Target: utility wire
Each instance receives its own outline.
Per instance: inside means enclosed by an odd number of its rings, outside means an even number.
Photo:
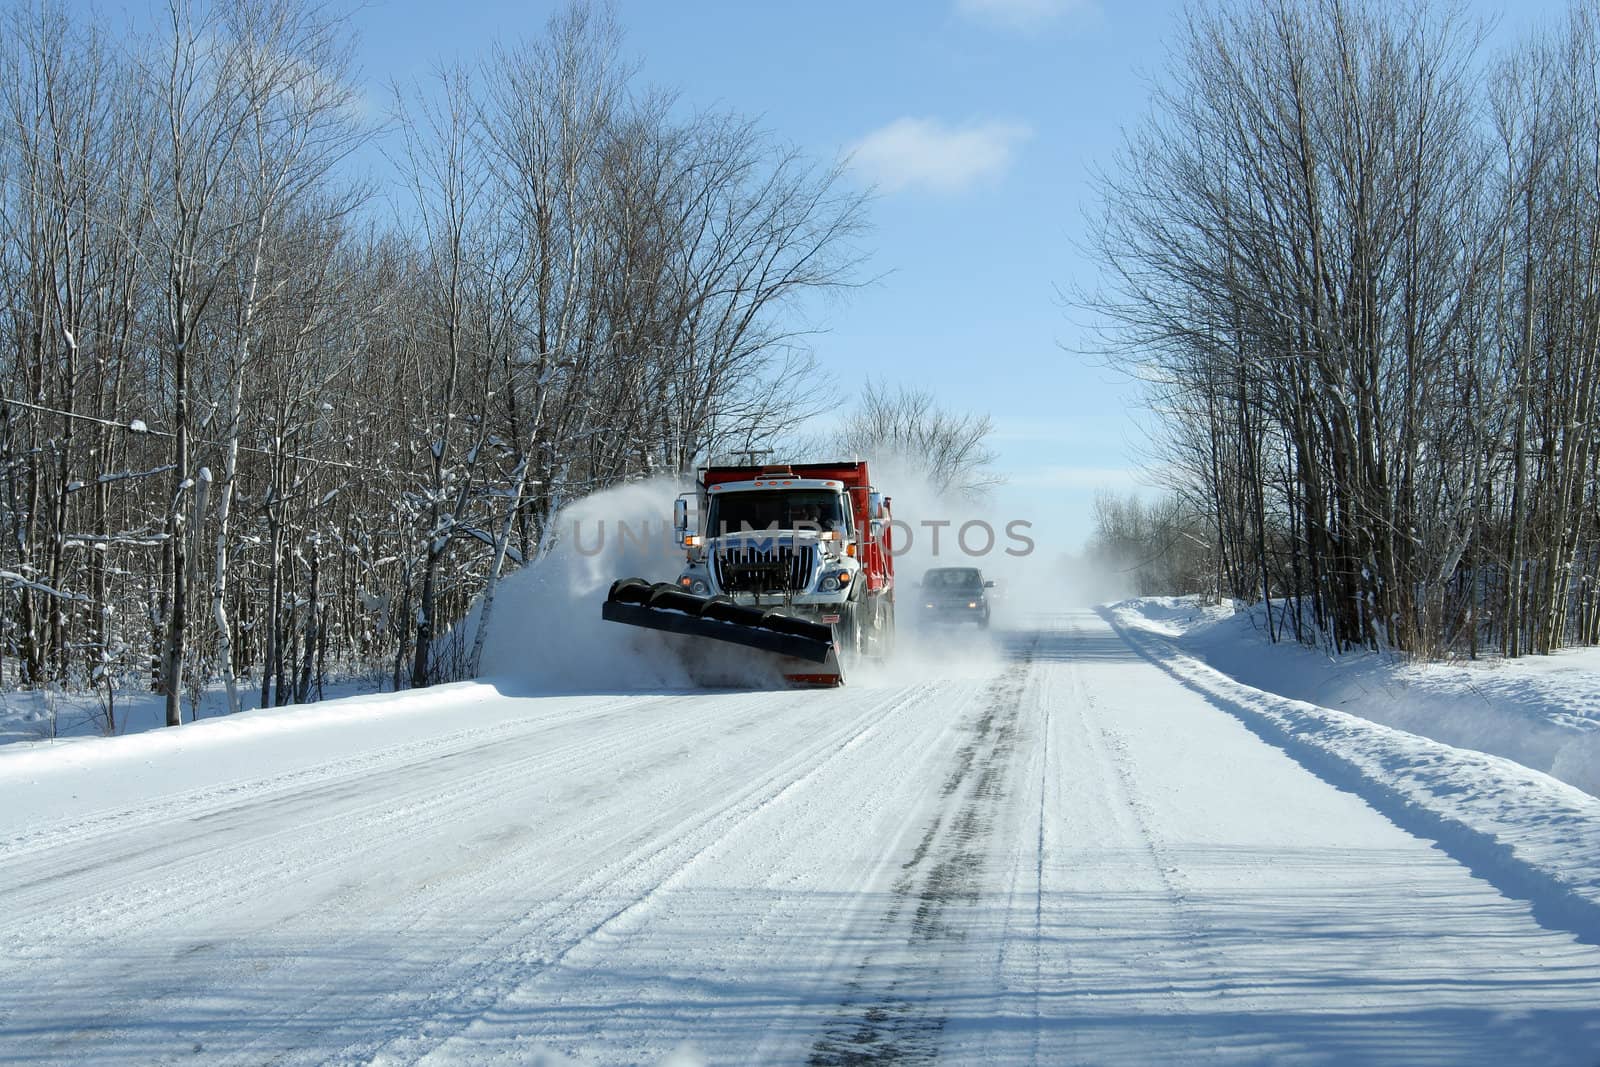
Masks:
[[[121,430],[128,433],[171,439],[176,437],[175,432],[148,428],[139,429],[129,423],[53,408],[11,398],[0,397],[0,403],[46,414],[51,414]],[[281,453],[239,444],[239,451],[275,458],[289,459],[316,465],[336,467],[349,470],[366,471],[404,478],[420,477],[417,473],[402,472],[365,463],[353,463],[292,453]],[[192,437],[194,443],[225,447],[228,442],[210,438]]]

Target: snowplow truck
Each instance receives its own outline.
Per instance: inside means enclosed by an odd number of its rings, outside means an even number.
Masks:
[[[742,646],[773,656],[783,678],[793,686],[830,686],[843,684],[842,658],[889,655],[894,637],[894,584],[890,499],[873,487],[865,461],[784,465],[714,466],[699,469],[696,489],[677,498],[673,532],[685,551],[685,567],[675,583],[651,583],[637,577],[614,582],[601,612],[606,620]]]

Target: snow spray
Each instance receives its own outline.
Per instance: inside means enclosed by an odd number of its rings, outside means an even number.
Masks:
[[[481,675],[508,678],[554,692],[673,689],[705,684],[763,688],[780,680],[765,664],[734,646],[713,650],[697,649],[686,659],[676,637],[604,621],[599,612],[613,580],[636,576],[652,581],[674,581],[683,567],[683,552],[672,531],[673,500],[686,488],[670,478],[658,478],[615,487],[587,496],[562,509],[554,523],[555,545],[541,558],[502,579],[482,652]]]

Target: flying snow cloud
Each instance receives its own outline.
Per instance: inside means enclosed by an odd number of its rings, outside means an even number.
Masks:
[[[887,192],[918,188],[937,193],[961,192],[978,182],[1000,176],[1010,167],[1018,147],[1032,135],[1032,129],[1024,123],[1004,120],[992,120],[962,125],[948,125],[935,119],[902,117],[866,135],[850,149],[851,165]]]
[[[1099,8],[1095,0],[956,0],[955,9],[961,14],[973,19],[997,24],[1015,29],[1035,29],[1069,16],[1098,16]]]

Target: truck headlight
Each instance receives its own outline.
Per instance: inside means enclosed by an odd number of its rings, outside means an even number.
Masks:
[[[825,574],[818,586],[818,592],[836,592],[848,585],[852,576],[850,571],[845,570]]]
[[[696,595],[706,595],[709,591],[709,585],[706,581],[699,579],[694,579],[691,584],[691,592]]]

